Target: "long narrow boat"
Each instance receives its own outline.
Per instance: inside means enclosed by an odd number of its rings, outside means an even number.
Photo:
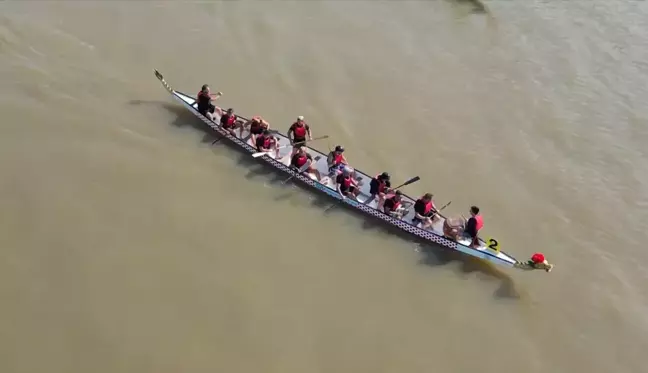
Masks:
[[[446,238],[443,233],[443,217],[429,229],[422,229],[411,223],[415,213],[412,209],[400,219],[388,215],[376,209],[377,201],[366,204],[362,203],[369,198],[369,186],[372,176],[355,169],[356,174],[360,183],[360,194],[357,201],[347,198],[343,200],[337,192],[335,182],[329,178],[325,177],[319,182],[308,175],[299,173],[289,166],[292,149],[289,139],[285,136],[278,133],[273,133],[279,140],[279,146],[285,146],[277,157],[272,154],[264,155],[258,159],[312,188],[371,217],[398,228],[416,237],[498,265],[526,270],[539,269],[550,271],[553,266],[546,262],[533,265],[531,261],[523,262],[517,260],[512,256],[500,250],[497,243],[480,241],[480,247],[474,248],[470,246],[470,241],[466,239],[455,241]],[[217,123],[198,113],[196,99],[189,95],[172,89],[159,72],[155,70],[155,75],[170,94],[210,128],[222,137],[228,140],[235,145],[250,153],[254,153],[258,151],[251,142],[249,131],[244,131],[242,137],[231,135]],[[308,146],[307,150],[313,157],[314,163],[321,175],[328,175],[327,154],[312,148]],[[402,204],[412,206],[416,201],[403,193],[402,198]],[[248,119],[240,117],[243,121]]]

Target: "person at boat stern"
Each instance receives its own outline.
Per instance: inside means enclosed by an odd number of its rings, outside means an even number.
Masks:
[[[353,171],[350,167],[346,166],[342,171],[343,172],[336,177],[337,189],[338,192],[342,197],[344,199],[348,197],[356,200],[359,193],[358,182],[352,177]]]
[[[394,195],[390,197],[385,199],[383,207],[383,212],[388,215],[400,219],[405,215],[405,208],[401,204],[401,197],[402,193],[398,190],[396,190]]]
[[[197,109],[199,113],[211,120],[214,121],[214,113],[217,108],[212,102],[217,100],[222,95],[221,91],[216,94],[211,94],[210,87],[206,84],[204,84],[201,89],[201,90],[197,95]]]
[[[240,123],[238,123],[238,117],[234,114],[234,110],[231,108],[229,108],[226,113],[221,116],[220,123],[223,129],[227,130],[231,134],[229,135],[235,136],[234,128],[240,127]]]
[[[275,149],[275,158],[278,158],[279,152],[278,145],[275,137],[271,135],[269,130],[264,130],[263,133],[256,138],[256,147],[259,152],[269,152]]]
[[[312,140],[312,134],[309,125],[305,123],[303,116],[299,116],[296,121],[290,127],[287,133],[287,137],[289,138],[291,145],[293,145],[293,149],[291,153],[291,157],[297,153],[298,149],[305,145],[308,136],[308,140]]]
[[[471,218],[467,219],[466,225],[464,231],[464,236],[471,239],[471,247],[479,247],[479,242],[478,233],[482,228],[484,224],[483,222],[483,218],[480,214],[480,209],[476,206],[471,206],[470,211]]]
[[[317,181],[321,181],[321,176],[319,172],[315,167],[313,163],[313,159],[311,155],[307,152],[305,148],[299,148],[298,152],[292,157],[291,162],[291,166],[295,168],[300,169],[308,163],[310,164],[305,172],[312,175],[316,177]]]
[[[432,226],[433,222],[437,219],[436,212],[437,212],[436,207],[433,200],[433,195],[430,193],[426,193],[414,203],[415,216],[412,220],[412,222],[415,226],[422,222],[422,229],[427,229]]]
[[[378,199],[377,209],[381,210],[385,200],[385,196],[391,186],[390,175],[386,172],[377,175],[371,180],[370,185],[370,197],[363,204],[368,204],[374,201],[377,195]]]

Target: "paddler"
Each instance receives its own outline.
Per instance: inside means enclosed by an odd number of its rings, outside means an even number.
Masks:
[[[317,181],[321,181],[321,176],[319,172],[314,165],[312,156],[307,152],[305,148],[299,148],[298,152],[291,159],[291,166],[300,169],[308,162],[310,162],[309,166],[305,172],[313,175],[316,177]]]
[[[287,137],[289,138],[291,145],[293,145],[293,149],[291,153],[291,157],[295,155],[300,147],[305,146],[304,142],[306,141],[308,135],[308,140],[312,140],[312,134],[309,125],[305,123],[303,116],[298,116],[297,121],[292,124],[289,129],[287,133]]]
[[[277,158],[279,153],[278,145],[275,137],[270,134],[269,130],[264,130],[262,134],[256,137],[256,147],[259,152],[269,152],[275,149],[275,158]]]
[[[197,96],[197,109],[199,113],[213,121],[214,119],[214,113],[216,109],[215,105],[213,105],[212,100],[215,101],[223,94],[219,91],[216,95],[211,94],[210,87],[206,84],[204,84],[201,89]]]
[[[269,130],[270,128],[269,123],[259,116],[254,116],[253,118],[242,126],[240,132],[240,136],[242,137],[243,130],[249,128],[251,136],[251,141],[254,145],[256,142],[256,137],[261,134],[262,134],[264,130]]]
[[[432,226],[433,223],[436,218],[436,213],[437,211],[433,199],[433,195],[430,193],[426,193],[420,198],[416,201],[414,206],[415,216],[412,220],[412,222],[415,226],[422,222],[422,228],[426,229]]]
[[[401,197],[402,193],[396,189],[395,194],[385,199],[383,207],[383,212],[388,215],[400,219],[403,217],[405,208],[401,204]]]
[[[354,170],[347,166],[342,170],[342,173],[338,175],[336,179],[337,187],[338,192],[344,199],[348,197],[357,200],[357,195],[359,194],[358,183],[352,176]]]
[[[240,127],[240,123],[238,123],[238,117],[234,114],[234,110],[231,108],[229,108],[226,113],[221,116],[220,123],[223,129],[227,130],[231,134],[229,135],[235,136],[234,128]]]
[[[337,145],[334,150],[329,153],[327,157],[327,163],[329,170],[329,175],[334,176],[342,172],[343,168],[349,164],[343,154],[345,150],[343,146]]]
[[[463,232],[465,237],[471,239],[471,247],[479,247],[478,231],[482,229],[483,225],[483,218],[480,214],[480,209],[476,206],[471,206],[470,211],[471,216],[467,221]]]
[[[385,200],[385,195],[388,191],[391,186],[390,179],[390,175],[386,172],[377,175],[371,180],[370,185],[370,197],[363,204],[370,204],[378,195],[378,200],[377,209],[380,211]]]

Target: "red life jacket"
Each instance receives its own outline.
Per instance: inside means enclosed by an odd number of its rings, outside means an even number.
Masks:
[[[224,113],[223,118],[225,118],[225,124],[221,119],[221,122],[224,128],[229,129],[229,128],[233,128],[237,118],[236,117],[235,115],[231,115],[225,114]]]
[[[342,163],[343,163],[343,154],[341,153],[335,154],[337,153],[333,153],[333,165],[338,165]]]
[[[475,215],[476,223],[476,230],[478,231],[482,228],[484,224],[483,221],[483,217],[480,215]]]
[[[425,215],[429,214],[433,207],[433,204],[432,199],[425,204],[424,214],[422,215]],[[420,200],[423,200],[423,197],[421,197]]]
[[[307,133],[306,128],[304,124],[300,125],[296,122],[293,125],[293,129],[294,137],[299,139],[303,139],[305,138]]]
[[[305,155],[297,155],[294,161],[294,165],[299,168],[300,168],[306,164],[308,160],[308,156],[304,154]]]
[[[386,186],[386,185],[385,181],[380,179],[379,176],[382,174],[377,174],[379,175],[376,175],[374,179],[375,179],[378,181],[379,185],[378,189],[378,193],[384,193]]]
[[[273,140],[272,136],[268,136],[268,137],[261,135],[260,134],[258,138],[257,136],[257,144],[260,138],[263,144],[262,148],[263,147],[265,149],[271,149],[273,142]]]
[[[345,176],[347,177],[343,177],[343,183],[344,189],[346,189],[350,188],[351,184],[352,184],[352,180],[350,176]]]
[[[400,208],[401,202],[399,201],[397,201],[395,196],[390,198],[386,201],[391,201],[392,205],[391,210],[394,211],[398,209],[399,206]]]

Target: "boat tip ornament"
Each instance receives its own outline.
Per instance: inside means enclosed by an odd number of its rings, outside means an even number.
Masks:
[[[513,267],[524,270],[544,270],[547,272],[551,272],[555,264],[551,264],[547,261],[542,253],[536,253],[526,262],[517,262]]]

